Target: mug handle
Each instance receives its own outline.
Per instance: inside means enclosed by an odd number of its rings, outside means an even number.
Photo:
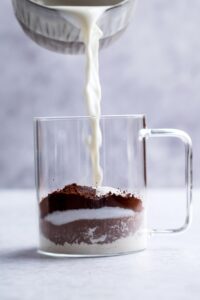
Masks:
[[[192,143],[191,139],[189,135],[183,131],[175,129],[150,129],[146,128],[148,129],[141,129],[140,132],[140,138],[142,139],[146,138],[165,137],[169,137],[176,138],[180,139],[183,143],[185,147],[185,176],[186,198],[186,215],[184,224],[180,227],[179,228],[159,230],[160,229],[152,229],[151,233],[157,233],[161,234],[170,233],[178,233],[183,231],[187,229],[191,222],[192,214],[192,188],[193,184],[192,175],[193,170],[192,169]]]

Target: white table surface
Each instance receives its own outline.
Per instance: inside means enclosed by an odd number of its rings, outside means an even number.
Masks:
[[[36,253],[37,237],[36,204],[34,191],[0,191],[0,300],[8,300],[17,299],[24,300],[61,299],[65,300],[78,299],[102,299],[125,299],[158,299],[167,300],[171,299],[190,300],[200,299],[200,190],[194,192],[194,216],[191,228],[182,234],[165,236],[157,235],[150,240],[148,250],[139,253],[117,257],[81,259],[73,258],[58,258],[44,257]],[[183,192],[178,190],[149,191],[149,226],[153,224],[162,226],[179,225],[183,219],[184,207]]]

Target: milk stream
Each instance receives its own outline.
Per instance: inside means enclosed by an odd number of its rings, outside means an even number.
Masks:
[[[101,108],[101,88],[99,76],[99,41],[102,35],[102,33],[96,23],[101,14],[104,12],[107,7],[74,7],[75,11],[78,12],[79,17],[82,20],[81,25],[83,40],[85,44],[86,64],[86,73],[85,92],[86,106],[88,115],[91,117],[91,135],[88,140],[88,145],[89,147],[92,166],[93,184],[95,186],[101,186],[103,179],[103,172],[100,163],[100,150],[102,143],[102,135],[100,126]]]
[[[63,14],[63,16],[67,15],[68,19],[70,14],[79,24],[80,26],[84,44],[85,44],[86,66],[86,71],[85,94],[87,112],[91,119],[91,135],[88,139],[88,143],[90,154],[92,166],[93,184],[95,186],[101,186],[103,179],[103,171],[100,164],[100,150],[102,143],[102,135],[100,126],[101,106],[101,88],[99,76],[99,41],[103,34],[100,29],[97,25],[97,21],[103,12],[111,6],[68,6],[62,5],[63,1],[59,0],[36,0],[34,1],[49,7],[52,6]],[[59,2],[61,3],[59,7]]]

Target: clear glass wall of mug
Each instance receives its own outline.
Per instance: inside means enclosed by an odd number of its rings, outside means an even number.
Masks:
[[[91,117],[36,118],[35,123],[35,146],[36,180],[39,209],[39,220],[40,236],[39,251],[45,254],[60,256],[90,256],[113,255],[140,251],[146,248],[149,236],[153,233],[175,233],[184,230],[190,222],[192,194],[192,150],[191,139],[185,132],[174,129],[147,129],[144,115],[129,115],[125,116],[101,116],[102,144],[100,151],[100,161],[103,172],[103,182],[101,187],[94,188],[91,160],[88,144],[88,139],[91,133]],[[182,139],[185,146],[185,159],[186,197],[187,213],[184,224],[181,228],[161,230],[147,228],[147,201],[145,193],[146,187],[146,139],[152,137],[169,137]]]

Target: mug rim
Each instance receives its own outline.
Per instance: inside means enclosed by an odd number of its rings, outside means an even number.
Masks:
[[[67,120],[65,121],[76,120],[82,120],[93,119],[97,118],[95,116],[83,115],[77,116],[79,115],[73,115],[71,116],[61,116],[43,117],[34,117],[33,120],[35,122],[45,122],[58,121],[62,121]],[[142,119],[146,118],[146,115],[144,114],[121,114],[123,115],[118,114],[114,114],[112,115],[102,115],[100,116],[100,120],[105,119],[114,119],[127,118],[136,119]]]

